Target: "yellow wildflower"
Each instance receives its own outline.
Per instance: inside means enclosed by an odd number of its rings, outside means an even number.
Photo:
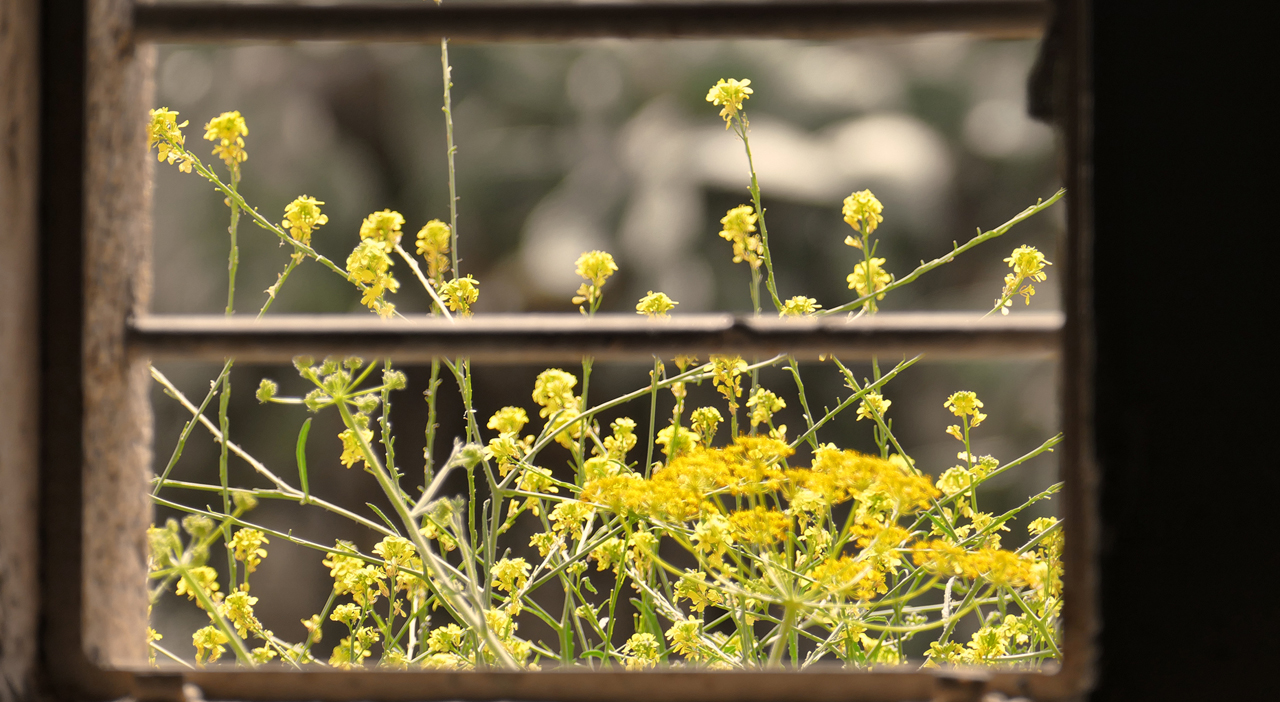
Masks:
[[[253,573],[267,555],[267,551],[260,546],[270,541],[261,530],[246,528],[237,531],[230,542],[230,546],[233,550],[235,559],[244,562],[247,573]]]
[[[319,205],[326,204],[314,198],[303,195],[292,201],[285,209],[284,225],[290,232],[291,237],[300,243],[309,245],[312,233],[314,229],[327,223],[328,219],[327,215],[322,214]]]
[[[451,239],[452,233],[449,225],[437,219],[433,219],[421,228],[416,236],[417,245],[416,250],[418,254],[423,256],[427,263],[428,277],[435,281],[440,282],[444,273],[448,271],[450,264],[449,253],[451,249]]]
[[[217,142],[211,154],[221,157],[228,168],[234,172],[239,169],[239,163],[247,161],[247,154],[244,149],[245,143],[243,137],[248,135],[248,130],[244,119],[239,111],[232,111],[223,113],[206,124],[204,138],[209,141]]]
[[[844,220],[856,231],[866,234],[872,233],[884,219],[881,213],[883,209],[881,202],[868,190],[863,190],[852,194],[845,198],[842,209]]]
[[[581,305],[586,304],[594,310],[599,304],[602,297],[602,287],[608,279],[618,268],[611,254],[603,251],[593,250],[580,255],[576,262],[576,274],[588,281],[581,284],[572,300],[573,304]],[[581,306],[580,311],[587,312]]]
[[[226,650],[223,644],[229,643],[229,637],[217,627],[211,625],[198,630],[192,635],[192,642],[196,650],[196,664],[201,664],[218,660]]]
[[[471,307],[478,299],[478,288],[479,282],[469,273],[465,278],[456,278],[441,285],[440,290],[449,309],[465,317],[471,315]]]
[[[720,115],[726,122],[727,129],[732,119],[742,108],[743,102],[749,98],[753,91],[749,86],[751,82],[748,78],[741,81],[734,79],[720,79],[709,91],[706,97],[706,101],[722,108]]]
[[[1035,293],[1035,287],[1029,283],[1019,288],[1024,281],[1041,282],[1047,280],[1047,275],[1044,271],[1044,267],[1052,264],[1046,260],[1043,254],[1033,246],[1018,246],[1005,261],[1014,272],[1005,275],[1005,283],[1000,299],[996,300],[996,305],[1006,316],[1012,304],[1011,298],[1015,295],[1023,296],[1025,304],[1029,305],[1030,299]]]
[[[948,409],[957,417],[970,417],[969,427],[977,427],[988,416],[979,411],[984,406],[973,391],[959,391],[951,395],[944,403],[944,408]]]
[[[781,317],[794,317],[812,315],[823,306],[817,302],[815,298],[811,298],[802,296],[795,296],[784,302],[784,306],[778,315]]]
[[[718,235],[733,244],[733,262],[746,262],[754,269],[762,264],[763,247],[759,237],[755,236],[757,216],[751,205],[741,205],[729,210],[721,220],[722,230]]]
[[[371,241],[376,243],[388,254],[394,250],[403,235],[401,229],[405,221],[403,216],[397,212],[389,210],[369,214],[362,222],[359,232],[361,241]]]
[[[640,299],[636,306],[637,313],[645,315],[650,318],[667,318],[669,311],[680,303],[673,300],[664,293],[660,292],[656,293],[650,290],[646,296]]]
[[[752,409],[750,416],[751,427],[755,427],[761,424],[771,424],[773,415],[786,407],[785,401],[762,387],[757,387],[752,395],[746,402],[746,406]]]
[[[853,272],[847,276],[848,288],[856,291],[860,298],[882,290],[892,282],[892,276],[882,269],[886,259],[873,257],[856,264]],[[875,300],[883,300],[885,295],[877,294],[874,300],[868,300],[863,304],[867,310],[872,312],[876,310]]]
[[[531,566],[524,558],[516,558],[512,559],[504,558],[493,565],[491,572],[493,580],[492,585],[506,592],[516,592],[522,589],[527,582]]]
[[[635,633],[623,645],[622,650],[625,656],[624,667],[628,670],[641,670],[655,667],[660,659],[662,646],[656,637],[649,633]]]
[[[878,393],[867,393],[861,402],[857,412],[857,421],[864,419],[873,419],[877,416],[883,419],[885,414],[891,405],[892,401],[884,399],[882,395]]]
[[[148,148],[157,147],[157,161],[167,161],[170,165],[179,162],[180,171],[190,173],[192,169],[192,158],[184,150],[185,137],[180,130],[190,122],[177,123],[178,112],[162,108],[150,110],[150,121],[148,127]]]

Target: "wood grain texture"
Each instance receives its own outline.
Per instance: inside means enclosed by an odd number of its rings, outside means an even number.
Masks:
[[[151,424],[146,363],[129,360],[124,347],[125,320],[130,313],[144,309],[149,295],[150,195],[145,123],[153,86],[154,48],[132,46],[128,21],[132,3],[122,0],[95,0],[88,5],[85,161],[85,291],[83,357],[84,386],[83,647],[90,663],[110,667],[146,664],[145,530],[150,521],[151,508],[145,496],[151,456]]]
[[[0,404],[0,702],[11,702],[27,698],[32,687],[38,596],[36,565],[36,493],[38,373],[36,239],[36,179],[38,107],[37,0],[0,0],[0,260],[5,264],[0,280],[0,386],[7,396]]]

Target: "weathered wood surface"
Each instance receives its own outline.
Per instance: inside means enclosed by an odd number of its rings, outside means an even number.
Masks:
[[[4,267],[0,277],[0,386],[6,394],[0,405],[0,702],[12,702],[29,697],[36,651],[35,634],[39,592],[36,569],[36,487],[38,375],[36,229],[36,180],[38,104],[36,39],[38,11],[37,0],[0,0],[0,261]]]
[[[107,667],[139,665],[146,663],[146,563],[145,532],[152,511],[145,496],[151,456],[151,424],[146,363],[129,360],[124,347],[125,321],[129,314],[146,308],[150,284],[150,177],[145,128],[148,103],[153,92],[154,47],[133,47],[128,27],[132,3],[125,0],[94,0],[88,4],[85,160],[85,296],[83,352],[84,423],[83,604],[83,647],[90,663]]]

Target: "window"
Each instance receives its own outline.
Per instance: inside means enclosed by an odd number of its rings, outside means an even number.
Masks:
[[[142,173],[140,137],[126,125],[141,124],[149,50],[130,51],[121,36],[147,41],[170,39],[429,38],[441,33],[436,15],[452,36],[490,39],[703,34],[724,31],[718,14],[701,6],[510,7],[485,11],[413,9],[139,6],[108,9],[96,5],[88,18],[85,244],[67,241],[64,256],[73,270],[83,265],[85,289],[72,282],[50,304],[76,311],[85,297],[83,337],[76,312],[62,321],[69,349],[84,352],[85,376],[64,387],[62,410],[84,406],[84,447],[45,440],[68,485],[62,495],[72,507],[49,519],[83,537],[83,571],[61,563],[84,587],[84,604],[53,625],[72,641],[83,636],[89,666],[75,669],[85,687],[117,695],[130,684],[131,675],[111,671],[134,663],[128,649],[141,639],[138,539],[146,520],[140,469],[147,446],[143,356],[149,353],[228,354],[285,360],[296,352],[352,351],[430,354],[456,350],[506,352],[514,336],[526,353],[553,353],[567,345],[602,355],[621,344],[642,354],[688,347],[763,350],[785,345],[793,349],[935,348],[962,339],[976,347],[1038,347],[1059,340],[1063,344],[1066,513],[1068,523],[1066,647],[1063,671],[1056,675],[992,674],[990,689],[1048,697],[1078,688],[1086,681],[1092,620],[1089,471],[1084,415],[1087,405],[1087,321],[1081,317],[1088,288],[1080,253],[1087,242],[1079,228],[1082,198],[1072,199],[1064,322],[1026,325],[995,323],[985,329],[944,319],[929,325],[896,326],[892,320],[856,329],[778,327],[762,321],[715,319],[692,322],[673,340],[624,325],[602,338],[599,329],[575,321],[560,329],[515,330],[502,325],[443,336],[438,324],[386,326],[360,322],[299,326],[131,316],[135,301],[145,299],[145,195],[121,186],[142,181],[121,174]],[[212,698],[269,699],[295,698],[336,699],[369,695],[386,698],[434,697],[595,699],[642,696],[739,699],[795,696],[796,674],[758,673],[730,676],[701,672],[667,672],[645,677],[572,673],[373,676],[356,672],[343,677],[209,671],[186,675]],[[1019,2],[752,6],[741,32],[844,34],[872,25],[882,32],[946,28],[1010,30],[1041,19],[1042,5]],[[926,675],[805,673],[805,696],[880,699],[921,698],[934,694],[936,679]],[[1069,186],[1076,193],[1085,193],[1078,91],[1062,89]],[[144,696],[174,695],[173,679],[142,672]],[[1079,60],[1066,60],[1063,86],[1079,85]],[[76,513],[81,450],[86,457],[82,516]],[[79,412],[69,411],[60,429],[79,437]],[[79,601],[75,587],[56,595]]]

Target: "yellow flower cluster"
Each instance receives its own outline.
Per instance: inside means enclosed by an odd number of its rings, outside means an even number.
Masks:
[[[297,198],[285,207],[284,225],[289,231],[292,238],[300,243],[309,245],[312,233],[314,229],[327,223],[328,219],[327,215],[322,214],[319,206],[326,203],[304,195]]]
[[[750,418],[751,426],[755,427],[761,424],[767,424],[772,425],[772,416],[786,407],[785,401],[772,392],[758,386],[752,396],[747,400],[746,406],[751,409]]]
[[[358,413],[353,416],[357,430],[361,433],[359,438],[351,428],[343,430],[339,435],[343,448],[340,461],[345,467],[350,468],[358,461],[364,463],[366,469],[371,469],[359,439],[363,438],[365,444],[372,440],[373,432],[367,428],[369,421],[368,416],[362,413]]]
[[[740,376],[747,371],[748,365],[740,356],[711,355],[710,361],[713,385],[726,399],[730,413],[735,413],[738,408],[737,400],[742,394]]]
[[[1041,583],[1034,556],[991,547],[986,547],[973,551],[968,551],[963,547],[944,540],[919,541],[913,548],[912,558],[917,566],[944,577],[956,576],[971,580],[984,580],[996,586],[1011,587],[1028,586],[1039,587]]]
[[[260,546],[270,541],[261,530],[248,528],[238,530],[234,535],[229,545],[233,551],[235,559],[245,563],[246,573],[253,573],[267,555],[267,551]]]
[[[725,121],[727,129],[733,117],[737,115],[742,108],[743,102],[749,98],[753,91],[749,86],[751,82],[748,78],[740,81],[734,79],[720,79],[709,91],[706,97],[706,101],[722,108],[720,115]]]
[[[184,149],[185,138],[181,131],[189,122],[177,123],[178,112],[162,107],[150,110],[150,121],[148,127],[148,148],[157,147],[157,161],[166,161],[171,165],[178,161],[180,171],[188,173],[192,172],[192,158]]]
[[[215,143],[212,154],[221,158],[230,170],[237,171],[240,163],[248,160],[243,137],[249,135],[246,123],[239,110],[223,113],[206,123],[204,139]]]
[[[375,243],[387,254],[392,253],[402,237],[402,227],[405,222],[404,217],[399,213],[389,209],[369,214],[362,222],[359,232],[361,242],[370,241]]]
[[[949,396],[944,403],[944,407],[966,422],[967,428],[978,427],[988,416],[980,411],[984,406],[973,391],[959,391]],[[947,428],[946,432],[961,441],[966,441],[961,425],[952,425]]]
[[[1025,281],[1042,282],[1048,279],[1044,270],[1045,266],[1052,265],[1039,250],[1033,246],[1018,246],[1005,261],[1014,272],[1005,275],[1005,282],[1000,299],[995,301],[1002,314],[1007,315],[1014,295],[1021,295],[1026,305],[1030,305],[1030,299],[1035,293],[1035,287],[1029,283],[1018,288]]]
[[[478,288],[479,282],[469,273],[466,277],[453,279],[440,285],[440,291],[446,303],[451,310],[464,317],[471,316],[471,307],[478,299],[479,292]]]
[[[580,255],[576,262],[575,272],[580,277],[584,278],[586,282],[581,284],[572,300],[573,304],[590,306],[593,311],[598,306],[602,296],[602,287],[608,279],[618,268],[611,254],[603,251],[593,250]],[[581,306],[580,311],[587,312]]]
[[[442,282],[443,275],[449,270],[452,232],[449,225],[437,219],[433,219],[421,228],[416,236],[416,250],[418,254],[423,256],[427,263],[428,277],[438,284]]]
[[[818,303],[816,299],[803,296],[794,296],[784,302],[783,308],[778,315],[781,317],[795,317],[811,315],[821,309],[822,305]]]
[[[636,306],[636,310],[638,314],[642,314],[650,318],[664,318],[668,317],[668,313],[679,303],[673,300],[664,293],[660,292],[655,293],[651,289],[647,295],[640,299]]]
[[[874,232],[879,223],[883,222],[883,205],[868,189],[853,193],[844,200],[842,210],[844,220],[856,231],[866,234]],[[852,243],[847,238],[845,243],[857,247],[861,244]]]
[[[381,243],[373,239],[365,239],[360,242],[348,257],[346,264],[346,270],[351,281],[365,285],[361,302],[384,318],[392,316],[395,311],[395,305],[383,299],[387,292],[395,293],[399,288],[399,283],[389,272],[392,261]]]
[[[847,276],[848,288],[856,291],[860,298],[882,290],[892,282],[892,276],[882,268],[887,259],[876,257],[872,257],[856,264],[852,273]],[[868,300],[864,305],[871,311],[875,311],[876,307],[873,300]],[[880,294],[875,296],[875,300],[883,300],[886,295]]]
[[[759,268],[762,262],[763,246],[759,237],[755,236],[757,216],[751,205],[741,205],[729,210],[720,221],[723,230],[718,233],[720,237],[732,243],[733,249],[733,263],[746,262],[754,269]]]
[[[863,398],[857,411],[857,421],[864,419],[868,419],[873,420],[877,417],[883,418],[891,405],[892,401],[884,399],[882,395],[878,393],[867,393]]]

